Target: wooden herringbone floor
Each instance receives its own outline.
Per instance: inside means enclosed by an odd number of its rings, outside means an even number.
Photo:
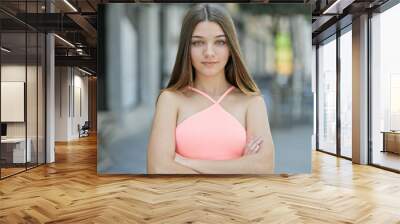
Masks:
[[[56,163],[39,167],[24,173],[0,181],[0,223],[173,223],[374,223],[400,223],[400,175],[372,167],[355,165],[348,161],[318,152],[313,152],[313,174],[286,176],[158,176],[96,176],[96,138],[90,137],[79,141],[56,145]]]

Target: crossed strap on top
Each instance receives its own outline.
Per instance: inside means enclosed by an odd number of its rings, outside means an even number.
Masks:
[[[232,86],[225,91],[217,101],[216,101],[207,94],[204,92],[196,88],[188,86],[190,87],[188,88],[202,95],[207,98],[215,104],[219,104],[227,94],[229,94],[235,87],[236,86]]]

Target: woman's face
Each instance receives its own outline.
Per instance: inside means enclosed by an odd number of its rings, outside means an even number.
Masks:
[[[217,23],[208,21],[204,21],[197,24],[192,34],[190,52],[192,64],[196,71],[196,75],[212,76],[219,75],[223,75],[225,66],[229,58],[229,49],[227,45],[226,37],[221,27]]]

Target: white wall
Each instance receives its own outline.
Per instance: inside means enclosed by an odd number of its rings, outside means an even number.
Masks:
[[[69,113],[68,109],[69,105],[68,100],[69,100],[68,91],[70,81],[69,73],[69,69],[66,67],[56,67],[55,70],[55,141],[68,141],[68,122]]]
[[[75,100],[74,105],[72,116],[72,125],[71,134],[74,138],[78,138],[79,133],[77,128],[78,124],[83,125],[85,121],[88,121],[88,78],[87,76],[83,77],[79,71],[78,76],[75,69],[74,81],[73,86],[74,84],[74,90],[75,88],[73,99]],[[79,106],[81,106],[81,113],[79,110]],[[80,90],[80,93],[78,93],[78,90]],[[78,98],[79,96],[80,94],[80,99]],[[81,101],[79,104],[79,100]]]
[[[88,78],[81,72],[75,68],[69,67],[56,67],[55,100],[55,120],[56,125],[55,136],[55,141],[67,141],[79,138],[78,128],[78,124],[83,125],[88,119]],[[81,106],[81,112],[80,114],[79,106]]]
[[[24,63],[24,65],[20,65],[16,64],[12,65],[8,65],[2,65],[1,68],[1,81],[12,81],[25,82],[26,68]],[[7,136],[10,137],[24,137],[25,135],[25,123],[23,122],[11,122],[7,123]],[[30,74],[30,72],[29,71],[33,68],[30,66],[28,66],[28,74]],[[5,110],[8,108],[1,108],[1,110]],[[4,97],[6,96],[1,96]]]
[[[2,65],[1,68],[1,81],[20,81],[25,82],[26,69],[25,65],[20,65],[16,64],[12,65],[11,64],[9,65]],[[25,137],[25,129],[26,125],[25,122],[7,122],[7,137]],[[28,71],[32,68],[28,66]],[[5,110],[7,108],[1,108],[1,110]],[[28,74],[30,74],[29,71]]]
[[[31,85],[36,85],[36,81],[33,81],[31,75],[36,76],[36,66],[29,66],[13,64],[6,65],[1,65],[1,81],[5,82],[10,81],[26,82],[25,78],[27,72],[29,83]],[[36,110],[36,88],[27,88],[27,106],[30,107],[27,112],[28,128],[28,137],[32,130],[36,130],[36,118],[37,120],[36,113],[31,112]],[[7,137],[25,137],[25,130],[26,122],[7,122]],[[8,108],[1,108],[1,110],[5,110]],[[1,97],[6,97],[5,95]],[[30,103],[34,102],[34,104]]]

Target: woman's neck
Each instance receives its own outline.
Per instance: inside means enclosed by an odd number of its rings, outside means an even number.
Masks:
[[[218,75],[210,77],[208,76],[197,76],[194,82],[194,88],[196,88],[206,93],[211,96],[219,96],[223,94],[231,85],[226,79],[224,74],[220,75]]]

